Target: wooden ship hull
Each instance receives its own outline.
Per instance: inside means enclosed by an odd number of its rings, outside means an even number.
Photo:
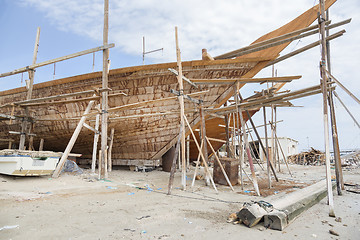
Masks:
[[[178,84],[176,76],[167,69],[172,68],[177,70],[177,63],[158,64],[114,69],[109,71],[109,107],[119,109],[109,113],[109,129],[114,128],[114,139],[112,151],[113,165],[137,165],[138,161],[158,161],[176,143],[179,132],[180,115],[178,97],[171,93],[171,89],[178,90]],[[64,151],[73,132],[90,99],[101,101],[99,96],[93,97],[94,92],[89,91],[101,88],[102,72],[96,72],[87,74],[35,84],[32,95],[33,99],[42,98],[56,95],[87,91],[89,93],[43,104],[37,103],[25,103],[14,105],[10,103],[23,101],[26,97],[26,87],[18,88],[0,92],[0,100],[1,112],[15,116],[25,116],[24,106],[27,108],[34,123],[31,132],[35,134],[34,141],[34,148],[38,149],[40,139],[44,139],[44,149],[54,151]],[[252,78],[270,62],[278,57],[280,53],[290,42],[241,56],[236,58],[213,60],[200,60],[183,62],[183,75],[190,79],[217,79]],[[221,107],[234,93],[233,84],[200,85],[196,88],[184,81],[184,94],[195,94],[194,98],[203,100],[204,107]],[[309,26],[317,17],[318,7],[315,6],[284,26],[256,40],[254,44]],[[71,152],[82,154],[82,159],[90,163],[92,154],[94,133],[88,129],[83,128]],[[223,128],[218,125],[223,124],[225,119],[206,115],[206,126],[207,136],[219,139],[226,139]],[[13,139],[15,146],[18,142],[18,136],[11,135],[8,131],[21,132],[21,122],[17,120],[4,120],[0,122],[0,139]],[[186,115],[194,129],[199,127],[200,121],[198,107],[193,102],[185,100],[185,109]],[[195,159],[198,153],[195,144],[190,145],[191,159]],[[95,126],[95,115],[90,115],[87,122],[90,126]],[[8,148],[8,142],[0,140],[0,149]],[[325,3],[327,9],[336,0],[330,0]],[[213,145],[216,150],[224,143],[217,142]],[[281,88],[284,84],[279,84],[277,88]],[[132,107],[120,107],[136,104]],[[138,102],[145,102],[137,106]],[[243,118],[247,120],[245,113]],[[250,112],[254,114],[257,110]]]

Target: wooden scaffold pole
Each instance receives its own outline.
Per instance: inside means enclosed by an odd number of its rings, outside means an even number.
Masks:
[[[178,73],[177,80],[178,80],[180,96],[178,97],[180,106],[180,117],[181,125],[185,127],[184,120],[184,113],[185,115],[184,106],[184,98],[183,94],[184,94],[183,86],[182,73],[181,54],[179,46],[178,35],[178,29],[179,28],[175,27],[176,53],[177,57]],[[185,146],[186,148],[185,141],[185,133],[181,131],[181,157],[182,173],[181,178],[182,186],[183,190],[186,190],[186,163]]]
[[[320,4],[320,8],[319,23],[320,27],[321,45],[321,56],[320,67],[321,81],[323,100],[323,113],[324,129],[325,151],[326,174],[327,184],[328,198],[329,212],[329,216],[335,217],[334,208],[333,196],[331,179],[330,164],[330,158],[329,135],[329,131],[327,99],[328,92],[327,91],[327,78],[325,70],[326,68],[326,48],[325,25],[325,14],[324,16],[325,9],[324,4],[324,0],[319,0]]]
[[[107,149],[108,129],[108,89],[109,91],[108,84],[108,72],[109,68],[108,67],[109,49],[103,49],[103,60],[102,83],[102,94],[101,103],[102,107],[101,124],[101,167],[100,179],[101,177],[103,179],[107,177],[106,153]],[[108,45],[108,24],[109,4],[109,0],[104,0],[104,17],[103,40],[103,45]]]
[[[267,129],[266,114],[266,110],[264,105],[263,107],[264,125],[265,138],[266,150],[265,148],[267,159],[267,170],[268,184],[270,189],[271,187],[271,180],[270,171],[270,167],[272,164],[270,157],[269,150],[268,142]],[[276,167],[277,166],[274,166],[274,172]]]
[[[32,94],[34,79],[35,72],[34,70],[30,70],[28,71],[29,77],[29,81],[27,84],[27,93],[26,100],[30,100],[32,98]],[[26,134],[25,134],[27,126],[27,119],[24,119],[21,126],[21,133],[20,137],[19,150],[24,150],[25,146]],[[40,34],[40,27],[38,27],[37,30],[36,38],[33,55],[33,59],[32,63],[33,65],[36,64],[38,50]],[[29,118],[29,114],[28,109],[29,108],[25,107],[25,113],[27,118]]]
[[[341,164],[340,151],[339,143],[338,138],[337,123],[335,114],[335,110],[333,98],[333,90],[334,89],[330,88],[328,96],[328,99],[330,110],[332,135],[335,166],[336,181],[337,187],[337,191],[338,195],[342,195],[342,189],[344,189],[343,177]],[[330,49],[330,44],[329,40],[326,40],[327,60],[327,62],[328,72],[331,73]],[[330,19],[329,18],[329,10],[327,10],[326,13],[326,20]],[[327,29],[326,31],[326,35],[328,38],[329,34],[329,29]]]

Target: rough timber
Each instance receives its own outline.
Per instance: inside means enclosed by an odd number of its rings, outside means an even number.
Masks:
[[[147,160],[159,160],[175,143],[177,138],[179,126],[178,101],[170,91],[178,88],[176,76],[167,69],[170,68],[176,69],[176,62],[114,69],[109,71],[109,108],[145,101],[160,99],[164,100],[146,104],[139,107],[110,112],[109,129],[114,128],[115,132],[112,153],[113,164],[124,160],[130,161]],[[48,105],[38,105],[30,108],[30,113],[35,124],[33,131],[37,136],[34,145],[36,150],[41,139],[45,139],[44,150],[63,151],[75,128],[78,120],[86,107],[87,101],[64,102]],[[277,58],[279,54],[290,42],[252,53],[233,59],[209,60],[201,60],[182,62],[183,73],[188,79],[252,78],[271,61]],[[85,91],[101,88],[101,71],[37,84],[34,85],[33,94],[33,99]],[[307,27],[316,20],[319,6],[315,6],[282,27],[261,37],[252,44],[257,43]],[[234,93],[233,84],[207,84],[201,86],[201,92],[207,90],[209,91],[201,96],[205,106],[221,107]],[[84,159],[92,159],[93,132],[88,129],[83,129],[73,148],[73,152],[82,153]],[[211,138],[225,139],[224,129],[218,126],[224,123],[223,118],[218,118],[208,115],[206,121],[207,136]],[[26,89],[23,87],[0,92],[0,106],[26,99]],[[1,120],[0,125],[0,139],[15,139],[19,137],[10,136],[9,131],[15,131],[20,132],[20,120],[14,120],[10,125],[8,120]],[[197,107],[191,101],[185,101],[186,116],[194,127],[198,128],[200,121]],[[13,113],[14,116],[24,117],[25,114],[22,107],[15,105],[14,112],[12,105],[0,108],[0,112],[6,114]],[[200,92],[200,90],[184,81],[184,90],[186,94]],[[197,152],[195,145],[191,144],[190,149],[192,159],[196,158]],[[0,149],[7,148],[9,143],[0,140]],[[91,126],[95,126],[95,115],[89,117]],[[327,0],[326,8],[330,7],[336,0]],[[222,142],[214,143],[215,150],[221,146]],[[81,97],[93,97],[91,92]],[[277,84],[277,90],[285,84]],[[79,96],[66,99],[78,99]],[[245,113],[244,120],[248,120]],[[254,114],[256,110],[249,113]]]

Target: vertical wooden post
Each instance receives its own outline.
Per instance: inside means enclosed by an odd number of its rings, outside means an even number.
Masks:
[[[178,158],[178,154],[180,149],[181,135],[183,131],[184,127],[185,126],[181,125],[180,126],[179,136],[177,141],[174,155],[172,163],[172,165],[170,173],[168,188],[168,193],[166,194],[170,195],[171,193],[172,188],[174,179],[174,177],[176,170],[176,159]]]
[[[44,140],[45,139],[41,138],[39,146],[39,151],[43,151],[44,141]]]
[[[226,114],[224,119],[225,123],[225,127],[226,141],[226,149],[227,155],[228,157],[232,157],[232,155],[230,150],[229,137],[230,139],[229,128],[229,119],[228,114]],[[224,106],[227,106],[227,103],[225,103]]]
[[[180,96],[179,95],[180,113],[181,124],[184,126],[184,113],[185,115],[184,108],[184,95],[183,97],[184,91],[183,87],[182,72],[181,53],[180,51],[178,37],[178,29],[179,28],[175,27],[175,31],[176,49],[177,60],[178,72],[177,80],[178,80]],[[186,169],[185,148],[185,136],[184,132],[182,132],[181,139],[181,153],[182,173],[182,184],[183,190],[186,190]]]
[[[98,169],[98,177],[99,181],[101,178],[101,174],[102,162],[101,164],[102,160],[102,157],[101,159],[102,154],[102,150],[99,150],[99,154]]]
[[[112,128],[111,131],[110,138],[110,142],[108,152],[108,171],[111,172],[112,170],[112,150],[114,135],[114,128]]]
[[[202,106],[199,107],[200,113],[200,117],[201,119],[200,124],[200,128],[201,142],[203,142],[203,149],[202,147],[203,154],[205,158],[204,160],[208,163],[208,145],[206,139],[206,134],[205,117],[204,112]],[[207,175],[206,174],[205,181],[206,179],[206,184],[208,185],[210,184],[209,180],[209,176]]]
[[[238,132],[239,153],[239,157],[240,173],[241,188],[242,190],[244,189],[243,178],[243,171],[244,155],[243,140],[244,132],[242,136],[240,134],[240,125],[239,121],[240,119],[239,114],[241,114],[238,109],[239,101],[238,95],[240,87],[239,86],[239,81],[238,83],[237,81],[235,91],[236,89],[236,94],[234,95],[235,99],[236,107],[236,111],[237,121],[236,128]]]
[[[91,172],[94,173],[95,173],[96,163],[97,150],[99,135],[99,131],[100,118],[100,114],[97,114],[96,116],[95,129],[96,131],[94,135],[93,151],[92,155],[92,159]],[[97,106],[100,107],[100,105]]]
[[[194,171],[194,175],[192,181],[191,187],[194,187],[194,185],[196,178],[198,169],[200,162],[200,156],[201,158],[200,151],[197,158],[195,169]],[[204,141],[202,139],[201,143],[200,148],[202,151]],[[190,135],[187,136],[190,137]]]
[[[259,197],[260,195],[259,189],[255,173],[255,171],[251,155],[250,148],[248,140],[248,138],[245,127],[245,122],[243,118],[242,112],[240,109],[240,117],[242,130],[244,138],[246,152],[248,157],[250,167],[252,175],[253,180],[253,184],[256,192]]]
[[[66,148],[63,154],[60,159],[58,164],[52,176],[52,177],[57,178],[59,175],[66,160],[67,160],[68,156],[72,149],[85,121],[87,117],[86,114],[88,114],[90,111],[94,102],[93,100],[91,101],[90,101],[86,109],[77,126]]]
[[[326,172],[327,184],[328,196],[329,212],[329,216],[335,217],[334,207],[331,178],[330,165],[330,160],[329,137],[328,115],[327,98],[327,79],[325,70],[326,66],[326,42],[325,29],[324,0],[320,0],[320,11],[319,20],[321,40],[321,57],[320,68],[321,80],[323,100],[323,114],[324,126],[325,154]]]
[[[338,138],[337,126],[337,122],[336,120],[334,103],[333,98],[333,91],[331,87],[329,94],[328,95],[328,100],[330,109],[331,123],[332,134],[333,146],[335,165],[336,181],[337,187],[337,191],[338,195],[342,195],[342,189],[344,189],[344,185],[343,178],[341,163],[340,150]],[[328,71],[331,75],[330,47],[330,43],[327,39],[326,43],[327,57],[327,63]],[[330,20],[329,19],[329,10],[327,10],[326,13],[326,21]],[[328,38],[329,34],[329,29],[327,29],[326,31],[326,35]]]
[[[28,149],[29,151],[33,151],[34,150],[33,143],[34,137],[32,136],[29,137],[29,142]],[[33,131],[34,127],[34,123],[32,122],[31,121],[28,133],[31,133]]]
[[[106,162],[107,162],[105,157],[107,149],[108,125],[108,111],[107,113],[108,107],[108,67],[109,49],[103,49],[103,60],[102,83],[102,105],[101,136],[101,159],[102,157],[101,166],[101,171],[100,178],[105,178],[107,170]],[[109,0],[104,0],[104,17],[103,40],[103,44],[105,47],[108,43],[108,24],[109,4]]]
[[[26,117],[23,121],[21,127],[21,133],[20,137],[19,150],[24,150],[25,146],[26,134],[25,134],[27,127],[27,121],[29,117],[28,107],[25,107],[25,113]],[[29,77],[29,84],[28,86],[26,100],[28,100],[32,98],[32,94],[34,78],[34,70],[30,70],[28,71]],[[35,44],[34,48],[32,65],[36,64],[38,50],[40,34],[40,27],[38,27],[36,37]]]
[[[37,30],[36,39],[34,48],[33,57],[32,65],[36,64],[37,58],[38,49],[39,45],[40,31],[40,27],[38,27]],[[27,94],[27,100],[31,99],[32,98],[32,94],[34,79],[34,72],[35,71],[31,70],[27,73],[29,73],[29,78],[30,82],[29,87]]]
[[[190,135],[187,136],[186,149],[186,161],[187,169],[190,169]]]
[[[276,142],[277,130],[277,109],[275,105],[274,110],[274,123],[273,121],[274,127],[274,135],[275,137],[274,142],[275,140],[274,149],[274,155],[275,157],[274,156],[275,160],[276,158],[275,163],[277,160],[278,164],[278,168],[280,173],[281,171],[281,165],[279,155],[279,148],[277,140]]]
[[[267,163],[267,170],[268,184],[270,189],[271,187],[271,182],[270,169],[270,165],[272,165],[272,163],[270,162],[268,141],[267,130],[266,114],[266,110],[264,105],[263,107],[264,124],[265,140],[266,149]]]

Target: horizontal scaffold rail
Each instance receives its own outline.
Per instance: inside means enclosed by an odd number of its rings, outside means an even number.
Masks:
[[[26,72],[30,70],[34,70],[36,68],[52,64],[58,62],[77,57],[95,52],[110,48],[115,47],[115,44],[111,43],[112,44],[105,45],[90,49],[82,51],[68,55],[50,60],[35,64],[18,69],[14,70],[10,72],[0,74],[0,78],[13,75],[16,74]]]

